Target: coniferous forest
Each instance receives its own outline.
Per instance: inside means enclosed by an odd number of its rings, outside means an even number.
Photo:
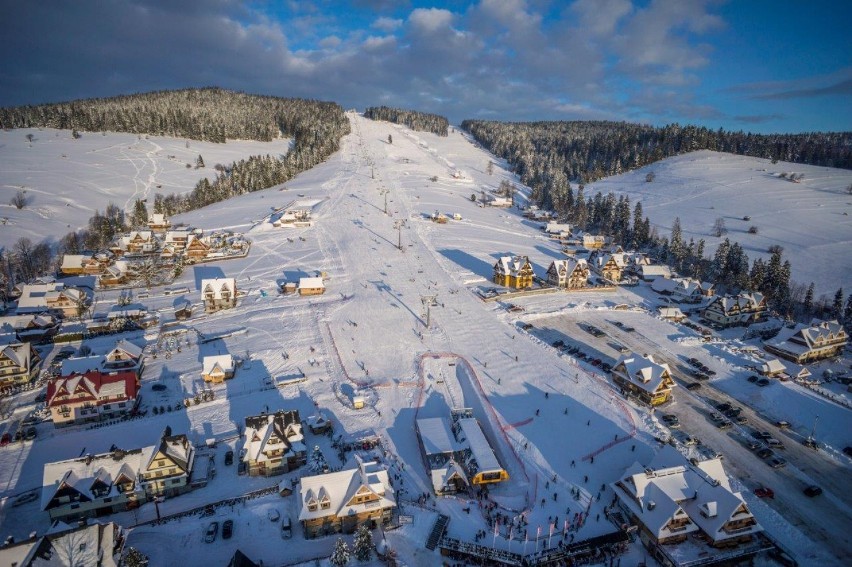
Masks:
[[[267,141],[282,137],[294,138],[293,148],[283,156],[253,156],[217,170],[217,178],[211,182],[204,177],[188,195],[155,196],[155,211],[172,215],[202,207],[238,195],[270,187],[284,182],[322,162],[338,150],[341,137],[350,132],[350,126],[341,107],[335,103],[309,100],[254,95],[214,88],[154,92],[107,98],[88,99],[62,103],[6,108],[0,108],[0,128],[45,127],[95,132],[110,131],[169,136],[224,143],[227,139],[243,139]]]
[[[384,106],[378,107],[370,107],[365,110],[364,115],[368,119],[386,121],[407,126],[413,130],[430,132],[440,136],[447,136],[449,123],[445,117],[438,115],[415,111],[392,108]]]
[[[659,128],[632,123],[597,121],[512,123],[489,121],[465,120],[461,125],[481,144],[496,155],[506,159],[524,183],[533,189],[533,199],[541,206],[552,208],[561,213],[560,205],[569,200],[570,182],[589,183],[611,175],[616,175],[679,154],[704,149],[762,158],[838,168],[852,169],[852,132],[761,135],[674,124]]]

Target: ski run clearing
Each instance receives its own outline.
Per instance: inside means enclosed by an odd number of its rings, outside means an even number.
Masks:
[[[390,532],[375,531],[406,565],[437,566],[440,556],[424,547],[439,513],[449,517],[447,537],[526,555],[544,547],[555,517],[554,546],[568,521],[576,541],[619,531],[603,512],[614,498],[611,486],[634,461],[646,465],[670,436],[701,438],[700,447],[677,444],[688,457],[720,452],[734,490],[740,492],[760,524],[804,565],[843,565],[852,554],[852,495],[848,490],[852,417],[846,388],[807,389],[791,380],[760,388],[746,379],[763,360],[754,355],[757,339],[743,340],[743,328],[722,331],[705,343],[694,330],[658,318],[656,308],[667,303],[646,284],[612,291],[534,295],[503,301],[483,302],[476,292],[490,285],[493,264],[503,255],[526,255],[541,278],[552,261],[563,258],[559,245],[513,208],[479,207],[469,197],[513,177],[501,167],[486,175],[488,160],[503,165],[457,130],[444,138],[349,114],[353,131],[329,160],[282,186],[250,194],[171,219],[205,230],[226,229],[243,233],[253,242],[248,257],[188,267],[168,288],[190,290],[178,297],[158,287],[136,300],[172,323],[174,306],[184,298],[193,303],[195,316],[174,328],[185,331],[153,357],[158,329],[123,336],[146,349],[141,402],[145,417],[104,427],[38,425],[38,439],[0,447],[0,536],[12,535],[19,541],[50,526],[39,500],[13,507],[15,497],[41,487],[44,463],[109,451],[113,444],[126,449],[153,445],[165,427],[187,435],[215,464],[216,474],[205,487],[159,503],[159,513],[169,515],[223,501],[209,518],[191,514],[158,526],[154,504],[106,517],[130,529],[127,543],[151,557],[151,565],[205,566],[224,563],[238,549],[269,567],[328,558],[337,536],[306,540],[298,523],[298,493],[230,500],[313,472],[307,467],[273,478],[238,476],[236,465],[224,465],[225,451],[242,449],[245,416],[296,408],[304,419],[322,410],[345,440],[380,439],[382,449],[350,451],[341,462],[330,438],[305,434],[309,452],[318,445],[332,469],[353,467],[355,452],[388,468],[405,523]],[[628,192],[663,231],[680,215],[686,236],[706,237],[716,217],[725,217],[731,237],[756,252],[780,241],[794,267],[794,279],[813,282],[825,293],[850,282],[852,227],[848,216],[850,172],[698,151],[593,185],[593,190]],[[0,179],[4,196],[23,185],[36,194],[33,204],[20,212],[9,206],[0,241],[9,246],[20,236],[57,238],[112,201],[123,207],[159,192],[188,191],[200,175],[184,166],[201,153],[208,168],[253,153],[286,152],[287,142],[210,144],[122,134],[89,134],[72,141],[69,133],[43,130],[29,148],[21,131],[0,132]],[[489,489],[494,508],[512,521],[525,517],[527,532],[489,529],[481,499],[464,497],[420,498],[433,492],[414,431],[416,418],[444,417],[460,407],[471,408],[509,479]],[[695,356],[717,374],[698,390],[675,387],[674,400],[656,413],[623,398],[601,370],[550,345],[558,340],[612,364],[619,346],[669,362],[679,386],[687,384],[685,359]],[[205,388],[200,376],[202,356],[229,353],[242,360],[234,378],[214,387],[215,400],[154,416],[153,407],[175,405]],[[216,277],[235,278],[241,295],[236,308],[203,315],[199,282]],[[744,446],[752,429],[770,430],[787,444],[785,469],[771,469]],[[312,227],[274,228],[271,213],[299,199],[312,205]],[[36,408],[34,390],[1,400],[5,432]],[[750,423],[720,431],[708,417],[720,400],[741,404]],[[280,285],[324,273],[324,295],[281,295]],[[234,537],[205,544],[204,531],[210,520],[234,520]],[[652,560],[637,539],[621,558],[627,566]],[[105,313],[118,299],[119,291],[97,291],[95,313]],[[279,524],[268,520],[272,508],[293,522],[292,539],[281,539]],[[97,355],[111,349],[115,336],[85,341]],[[849,368],[848,349],[841,361],[811,365],[815,377],[826,368]],[[743,214],[760,227],[759,240],[746,240]],[[679,416],[681,429],[669,431],[659,419],[661,412]],[[761,485],[774,488],[775,500],[759,500],[752,491]],[[799,185],[778,179],[781,170],[805,173]],[[814,429],[822,448],[816,452],[800,444]],[[801,492],[809,484],[819,484],[825,492],[813,500]],[[608,336],[595,338],[580,326],[600,327]],[[451,219],[442,225],[429,219],[436,210]],[[41,352],[47,365],[62,345]],[[645,184],[645,170],[654,169],[657,181]],[[772,425],[779,419],[791,423],[783,433]],[[686,545],[683,560],[698,552]]]

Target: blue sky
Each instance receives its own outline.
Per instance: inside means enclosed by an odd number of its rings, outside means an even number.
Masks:
[[[33,2],[0,0],[0,11],[8,25],[0,38],[0,105],[5,106],[182,87],[215,85],[257,93],[333,100],[350,109],[382,104],[439,113],[456,123],[467,117],[506,120],[595,119],[635,121],[660,125],[673,122],[755,132],[852,131],[852,41],[847,25],[852,21],[852,2],[843,1],[689,0],[482,0],[474,2],[424,2],[409,0],[288,1],[274,0],[113,0],[109,2],[44,0]]]

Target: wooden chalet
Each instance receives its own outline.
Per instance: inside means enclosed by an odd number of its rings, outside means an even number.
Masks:
[[[40,359],[38,354],[30,342],[12,342],[5,344],[0,344],[0,388],[26,384],[30,382],[37,372],[38,363]]]
[[[213,279],[201,279],[202,298],[206,312],[213,312],[225,309],[229,309],[236,306],[236,297],[237,293],[236,282],[234,278],[217,278]]]
[[[814,318],[809,325],[798,324],[791,328],[783,328],[776,337],[765,342],[764,347],[767,351],[797,364],[801,364],[838,356],[848,344],[849,338],[843,326],[836,320],[825,321]]]
[[[271,414],[262,414],[258,416],[245,417],[245,453],[242,459],[246,464],[250,476],[272,476],[286,473],[304,465],[307,459],[307,451],[305,447],[301,421],[297,410],[281,410]]]
[[[493,282],[499,285],[516,289],[523,289],[531,287],[533,283],[534,275],[533,268],[527,256],[503,256],[498,259],[493,268]]]
[[[569,289],[580,289],[588,287],[589,267],[585,259],[567,259],[553,261],[547,270],[546,279],[548,284],[559,287]]]
[[[204,356],[202,362],[202,379],[208,383],[221,384],[226,380],[234,377],[235,372],[234,357],[230,354],[216,355]]]
[[[611,370],[611,376],[614,383],[624,394],[635,398],[648,405],[655,406],[667,402],[671,397],[672,390],[675,385],[669,366],[665,363],[657,363],[652,355],[642,356],[633,353],[620,357]]]
[[[370,529],[390,523],[396,504],[394,492],[389,479],[388,472],[373,461],[365,461],[356,455],[357,466],[353,469],[313,476],[304,476],[300,479],[299,490],[299,519],[302,524],[306,539],[336,533],[353,533],[360,525],[366,524]]]
[[[701,317],[709,323],[724,328],[735,326],[747,326],[765,319],[767,308],[765,297],[756,291],[752,293],[741,293],[735,296],[715,296],[701,312]]]
[[[640,538],[656,544],[672,544],[686,541],[691,534],[698,534],[713,547],[730,548],[751,542],[756,534],[763,529],[752,514],[741,493],[734,490],[719,458],[702,461],[692,466],[674,447],[664,446],[648,465],[634,464],[627,468],[618,480],[610,485],[614,492],[621,510],[631,523],[638,526],[641,533]]]

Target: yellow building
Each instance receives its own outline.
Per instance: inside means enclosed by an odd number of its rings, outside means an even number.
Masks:
[[[533,268],[527,256],[503,256],[495,264],[493,270],[493,282],[503,286],[518,289],[522,289],[532,287],[534,275]]]

